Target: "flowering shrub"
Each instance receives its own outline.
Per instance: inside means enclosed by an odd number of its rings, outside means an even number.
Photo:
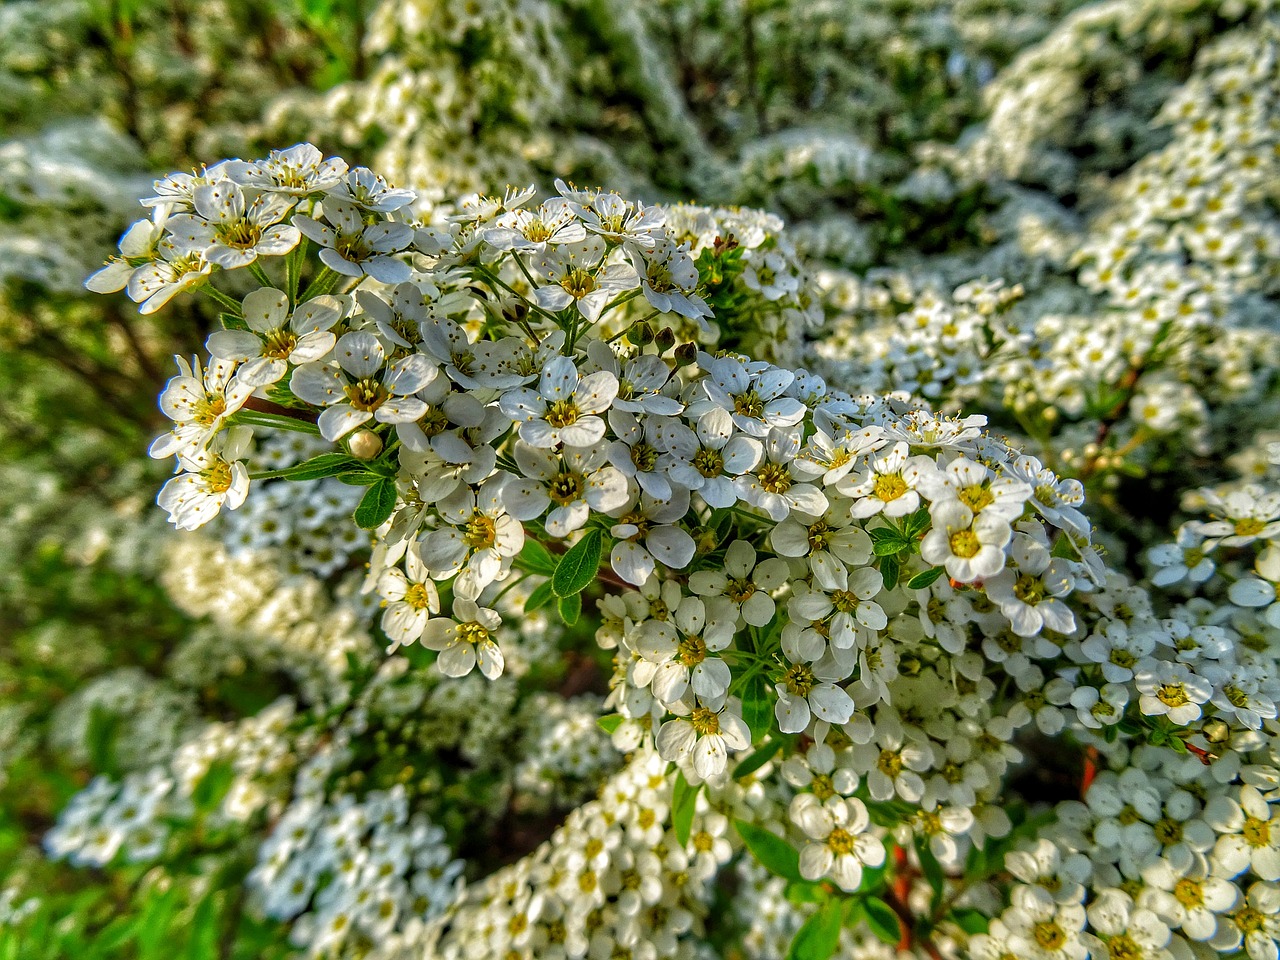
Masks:
[[[811,5],[384,4],[327,91],[291,89],[264,108],[254,136],[281,144],[295,131],[341,148],[351,163],[306,142],[155,179],[113,256],[84,283],[96,298],[30,321],[75,338],[59,358],[100,396],[145,375],[157,340],[181,352],[149,450],[167,480],[86,426],[3,475],[17,581],[0,594],[20,630],[0,679],[25,693],[0,709],[0,790],[33,781],[45,750],[77,769],[0,818],[0,851],[34,829],[47,859],[19,858],[0,892],[0,953],[228,957],[1029,957],[1038,960],[1277,957],[1280,940],[1277,707],[1280,690],[1280,343],[1276,297],[1280,25],[1268,0],[1070,3],[936,4]],[[95,227],[133,198],[139,158],[120,148],[117,176],[85,191]],[[53,660],[77,635],[67,597],[120,608],[114,633],[84,631],[82,665]],[[128,297],[141,318],[106,314],[133,367],[102,374],[93,317]],[[123,465],[75,511],[63,510],[77,464],[116,456]],[[109,878],[74,900],[41,883],[62,862]],[[20,231],[81,198],[36,192],[18,202]],[[64,298],[78,249],[30,279]],[[226,125],[199,141],[213,153],[253,154]],[[16,392],[24,411],[58,409],[35,385]],[[298,30],[337,41],[310,7]],[[34,678],[60,663],[50,703]],[[150,129],[143,94],[129,135]],[[54,149],[29,136],[15,158]],[[598,175],[619,192],[569,181]]]

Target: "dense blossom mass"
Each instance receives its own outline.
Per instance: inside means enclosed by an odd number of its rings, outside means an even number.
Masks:
[[[615,3],[603,27],[596,10],[498,2],[380,6],[348,78],[325,93],[296,90],[274,100],[255,136],[276,145],[259,157],[118,183],[103,174],[101,208],[145,213],[83,284],[156,325],[189,318],[176,373],[163,388],[149,456],[173,475],[160,482],[158,515],[182,534],[135,531],[147,521],[100,520],[77,550],[128,572],[132,552],[193,627],[159,670],[153,662],[106,673],[56,706],[56,747],[98,774],[58,788],[69,798],[43,837],[44,854],[129,878],[150,905],[137,926],[105,926],[101,943],[157,940],[147,923],[189,928],[192,956],[239,956],[235,931],[254,924],[261,957],[1206,960],[1280,958],[1280,24],[1269,0],[984,5]],[[42,891],[0,883],[0,938],[43,918]],[[15,223],[40,205],[84,206],[29,176]],[[231,132],[192,141],[207,157],[252,153]],[[0,202],[24,158],[45,147],[0,148]],[[32,280],[64,292],[75,269],[25,266]],[[0,759],[21,742],[0,710]],[[192,878],[190,907],[166,892],[174,877]],[[306,50],[287,46],[267,53],[304,70]],[[133,318],[118,313],[108,343],[127,341]],[[0,87],[36,97],[16,71]]]

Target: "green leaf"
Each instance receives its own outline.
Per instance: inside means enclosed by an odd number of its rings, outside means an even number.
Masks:
[[[395,481],[387,478],[380,478],[376,483],[372,484],[362,499],[354,514],[355,524],[364,529],[372,529],[379,526],[388,519],[394,509],[397,497]]]
[[[582,606],[582,598],[580,593],[576,593],[570,596],[559,598],[558,603],[559,614],[566,625],[572,626],[576,624],[581,614]]]
[[[744,778],[752,774],[759,769],[781,750],[784,741],[780,739],[775,739],[757,750],[739,763],[733,771],[733,779],[739,779]]]
[[[525,613],[531,613],[545,606],[555,599],[549,579],[533,590],[526,601],[523,609]]]
[[[989,922],[987,918],[981,911],[970,908],[953,909],[949,916],[964,932],[970,935],[982,934],[987,932],[989,928]]]
[[[552,589],[558,597],[564,598],[576,595],[586,588],[595,578],[598,571],[602,546],[602,535],[599,529],[592,529],[561,557],[552,577]]]
[[[927,841],[917,837],[914,844],[916,852],[920,862],[923,875],[933,891],[937,893],[941,892],[945,885],[945,875],[940,863],[932,852]]]
[[[895,535],[891,538],[887,538],[876,541],[873,545],[873,551],[874,555],[882,557],[895,555],[905,549],[909,546],[908,542]]]
[[[930,525],[931,519],[928,507],[921,507],[902,521],[902,527],[907,539],[913,540]]]
[[[868,897],[864,903],[867,926],[876,937],[887,944],[896,945],[901,941],[901,927],[898,916],[890,906],[881,899],[874,897]]]
[[[1051,551],[1052,557],[1077,561],[1081,560],[1081,556],[1079,552],[1066,534],[1063,533],[1058,536],[1053,545]]]
[[[830,898],[802,925],[792,942],[788,951],[787,960],[829,960],[835,953],[838,948],[843,916],[843,904],[840,899]]]
[[[766,829],[742,820],[735,820],[735,826],[740,836],[755,858],[773,874],[795,882],[805,882],[799,871],[799,853],[790,842]]]
[[[773,709],[769,694],[769,684],[761,673],[750,678],[742,692],[742,716],[750,731],[753,743],[761,740],[771,729],[774,717]]]
[[[234,769],[228,760],[218,760],[213,762],[197,783],[192,794],[192,802],[198,812],[209,813],[216,809],[229,791],[235,779]]]
[[[367,486],[378,482],[386,478],[378,474],[365,470],[357,472],[341,473],[334,476],[338,481],[348,485]]]
[[[355,458],[343,453],[334,452],[320,455],[279,472],[278,477],[294,481],[308,481],[330,477],[345,473],[363,471],[363,463]]]
[[[528,572],[550,577],[555,573],[557,564],[554,556],[541,543],[528,538],[516,559],[516,565]]]
[[[928,587],[941,577],[944,571],[944,567],[933,567],[915,575],[907,582],[906,586],[910,589],[923,589]]]
[[[898,582],[901,565],[898,559],[894,556],[884,556],[880,558],[880,570],[886,590],[891,590],[896,586]]]
[[[597,719],[598,726],[611,736],[626,719],[620,714],[610,714]]]
[[[690,836],[693,817],[696,809],[696,798],[703,784],[691,786],[685,778],[683,772],[678,772],[673,789],[672,802],[672,826],[677,840],[682,846],[687,844]]]

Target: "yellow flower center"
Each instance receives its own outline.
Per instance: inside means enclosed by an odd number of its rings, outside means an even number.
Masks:
[[[784,677],[784,683],[791,694],[806,698],[819,681],[813,671],[807,664],[794,664],[786,673]]]
[[[951,553],[956,556],[965,559],[971,558],[978,554],[981,548],[981,544],[978,537],[972,529],[964,529],[951,534],[949,538],[949,545]]]
[[[734,396],[734,413],[754,419],[761,419],[763,415],[764,402],[755,391],[749,391],[742,394]]]
[[[455,630],[459,641],[472,644],[479,644],[487,641],[490,637],[489,631],[477,621],[468,621],[456,625]]]
[[[695,455],[692,462],[695,469],[703,476],[707,478],[714,478],[719,476],[723,473],[724,465],[724,459],[720,451],[703,447]]]
[[[708,708],[699,706],[692,711],[689,721],[698,735],[703,736],[717,734],[720,728],[718,714]]]
[[[561,428],[571,425],[579,419],[580,412],[575,402],[571,399],[563,399],[555,401],[549,405],[546,415],[546,420],[552,427]]]
[[[855,848],[855,837],[843,828],[835,827],[826,839],[826,844],[835,856],[852,855]]]
[[[476,550],[492,547],[496,541],[496,521],[476,509],[465,527],[464,540],[468,546]]]
[[[561,506],[565,506],[581,498],[585,488],[584,480],[581,474],[571,471],[565,471],[554,477],[548,485],[548,494],[551,499]]]
[[[766,491],[773,494],[781,494],[790,489],[794,482],[787,468],[782,464],[769,463],[760,469],[758,476],[761,487]]]
[[[995,497],[987,487],[980,484],[975,484],[962,489],[958,494],[958,499],[970,509],[975,514],[995,502]]]
[[[908,490],[908,486],[901,476],[896,474],[885,474],[877,477],[873,486],[873,497],[886,503],[896,500],[905,494]]]
[[[694,635],[682,639],[677,648],[676,659],[687,668],[691,668],[703,662],[707,654],[707,648],[704,640],[699,636]]]
[[[375,411],[390,397],[390,393],[383,384],[371,378],[364,378],[344,388],[344,392],[353,408],[367,412]]]
[[[405,590],[404,602],[414,609],[419,610],[429,609],[431,605],[431,597],[427,586],[422,583],[413,583]]]

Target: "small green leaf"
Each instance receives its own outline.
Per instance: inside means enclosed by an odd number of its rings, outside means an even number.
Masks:
[[[545,606],[555,599],[550,580],[547,580],[534,589],[530,594],[523,608],[525,613],[531,613]]]
[[[901,927],[898,916],[890,906],[881,899],[874,897],[868,897],[864,904],[867,926],[876,937],[887,944],[896,945],[901,941]]]
[[[930,586],[941,577],[944,571],[944,567],[934,567],[917,574],[910,579],[906,585],[909,589],[923,589]]]
[[[735,820],[735,826],[740,836],[755,858],[773,874],[795,882],[805,882],[799,871],[799,853],[790,842],[766,829],[742,820]]]
[[[197,783],[192,793],[192,802],[198,812],[205,813],[212,812],[222,801],[231,788],[235,778],[234,769],[226,759],[214,761]]]
[[[682,773],[678,772],[673,789],[672,800],[672,826],[677,840],[682,846],[687,844],[690,836],[693,817],[696,809],[696,799],[702,785],[690,786]]]
[[[371,485],[356,509],[354,516],[356,524],[363,529],[373,529],[379,526],[389,518],[394,509],[397,497],[396,485],[393,479],[381,478]]]
[[[733,771],[733,779],[741,779],[749,776],[759,769],[781,750],[784,741],[780,739],[775,739],[754,752],[738,764]]]
[[[923,875],[936,895],[945,888],[945,875],[941,865],[931,850],[927,841],[917,837],[915,841],[915,849],[920,862]]]
[[[334,478],[347,485],[368,486],[378,482],[386,478],[366,470],[362,470],[357,472],[343,473],[337,474]]]
[[[555,557],[541,543],[528,538],[516,559],[516,565],[528,572],[550,577],[554,574],[557,565]]]
[[[1078,561],[1082,558],[1079,552],[1066,534],[1062,533],[1055,541],[1050,552],[1052,557],[1066,559],[1074,561]]]
[[[558,597],[564,598],[577,595],[595,579],[599,567],[602,542],[602,536],[599,529],[592,529],[561,557],[552,577],[552,589]]]
[[[761,673],[750,678],[742,692],[742,716],[750,731],[753,743],[761,740],[771,729],[774,717],[769,685]]]
[[[882,556],[880,559],[880,570],[886,590],[891,590],[895,588],[898,582],[901,565],[898,559],[894,556]]]
[[[560,616],[566,625],[572,626],[577,623],[582,611],[582,598],[579,592],[566,597],[561,597],[558,601],[558,608]]]
[[[965,933],[970,935],[983,934],[989,930],[989,923],[987,918],[981,911],[969,908],[951,910],[950,917]]]
[[[914,539],[930,525],[931,517],[927,507],[922,507],[903,520],[902,527],[907,539]]]
[[[361,461],[344,453],[333,452],[320,455],[286,469],[279,473],[280,478],[296,481],[307,481],[335,476],[339,474],[362,471],[363,465]]]
[[[909,546],[908,542],[895,535],[891,538],[882,539],[873,544],[873,551],[874,555],[882,557],[895,555],[905,549]]]
[[[598,726],[611,736],[626,719],[620,714],[610,714],[597,719]]]
[[[840,899],[830,898],[800,928],[788,949],[787,960],[829,960],[835,953],[838,948],[843,916],[843,904]]]

